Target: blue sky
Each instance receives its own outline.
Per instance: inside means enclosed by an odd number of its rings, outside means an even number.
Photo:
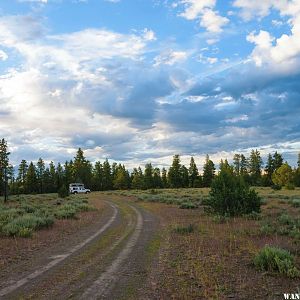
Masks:
[[[241,0],[223,1],[215,0],[6,0],[2,0],[0,6],[0,135],[8,140],[12,152],[11,159],[16,165],[23,158],[36,161],[40,156],[46,160],[63,161],[72,157],[79,146],[92,161],[107,158],[125,163],[130,167],[151,161],[157,165],[169,165],[173,154],[181,154],[184,162],[193,154],[199,166],[203,163],[205,154],[209,153],[216,163],[222,158],[231,158],[235,152],[249,153],[250,148],[259,148],[264,157],[269,152],[280,151],[290,163],[295,164],[300,145],[300,0],[265,1]]]

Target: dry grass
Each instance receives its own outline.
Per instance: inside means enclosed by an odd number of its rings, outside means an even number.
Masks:
[[[289,191],[285,190],[275,192],[268,188],[256,188],[262,198],[266,200],[262,208],[261,217],[252,219],[246,217],[218,220],[204,212],[201,206],[194,210],[180,210],[176,204],[166,204],[159,201],[153,202],[136,200],[145,192],[134,191],[134,200],[144,207],[160,217],[163,229],[161,240],[162,240],[158,263],[155,265],[146,288],[147,292],[139,297],[171,299],[223,299],[227,298],[242,299],[282,299],[284,292],[296,292],[299,287],[299,279],[292,279],[283,275],[266,273],[257,270],[253,263],[253,259],[260,249],[267,245],[279,247],[289,251],[295,256],[296,267],[300,267],[300,239],[298,235],[289,236],[291,230],[279,220],[282,214],[287,215],[296,222],[299,218],[300,208],[294,207],[291,202],[292,199],[300,198],[300,190]],[[184,198],[197,199],[208,194],[208,189],[182,189],[180,190],[161,190],[158,194],[163,199],[167,195],[173,195]],[[193,231],[187,234],[183,234],[173,228],[187,228],[190,224],[194,227]],[[270,233],[261,231],[262,226],[267,223],[271,224],[274,230]],[[280,232],[284,225],[287,230]],[[120,192],[128,196],[130,192]],[[151,190],[146,193],[151,194]]]

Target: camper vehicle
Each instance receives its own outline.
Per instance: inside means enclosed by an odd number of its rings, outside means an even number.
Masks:
[[[69,190],[70,194],[87,194],[91,192],[90,189],[86,189],[84,186],[84,184],[78,183],[71,183],[69,186]]]

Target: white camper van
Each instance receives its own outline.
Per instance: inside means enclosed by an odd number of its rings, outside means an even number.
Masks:
[[[91,192],[90,189],[86,189],[84,186],[84,184],[78,183],[71,183],[69,186],[69,190],[70,194],[87,194]]]

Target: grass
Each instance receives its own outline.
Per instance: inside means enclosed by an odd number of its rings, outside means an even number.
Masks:
[[[63,199],[58,199],[56,194],[47,194],[43,195],[23,195],[11,197],[8,203],[0,205],[0,235],[5,236],[9,236],[30,237],[34,231],[52,226],[56,219],[66,219],[75,218],[78,213],[82,211],[87,211],[92,209],[87,200],[84,196],[73,196]]]
[[[298,269],[294,266],[294,259],[292,255],[286,250],[275,247],[266,246],[262,249],[261,249],[254,259],[254,264],[258,269],[262,271],[266,271],[277,272],[292,278],[299,277],[300,273]]]
[[[178,225],[174,227],[174,232],[180,234],[188,234],[194,232],[195,228],[193,224],[190,224],[186,226]]]
[[[140,195],[150,195],[139,204],[159,216],[163,226],[162,234],[165,242],[161,244],[159,268],[154,271],[154,281],[157,292],[153,294],[153,298],[158,295],[163,299],[171,298],[173,294],[175,299],[225,299],[229,298],[238,299],[262,299],[266,297],[274,299],[285,290],[294,290],[298,283],[297,273],[300,268],[300,213],[300,209],[293,205],[293,200],[300,199],[300,189],[274,191],[269,188],[255,188],[264,200],[260,214],[252,213],[241,217],[227,218],[209,214],[205,209],[205,198],[209,191],[205,189],[194,189],[164,190],[152,195],[146,191],[126,192],[126,196],[135,196],[131,199],[140,199]],[[276,258],[277,264],[274,270],[266,270],[254,265],[254,258],[268,245],[285,251],[291,255],[280,259]],[[198,209],[179,209],[178,201],[184,203],[186,199],[192,199],[191,203],[198,203]],[[175,202],[167,203],[165,199],[179,199]],[[193,224],[193,228],[189,234],[188,224]],[[277,273],[281,274],[279,279]]]

